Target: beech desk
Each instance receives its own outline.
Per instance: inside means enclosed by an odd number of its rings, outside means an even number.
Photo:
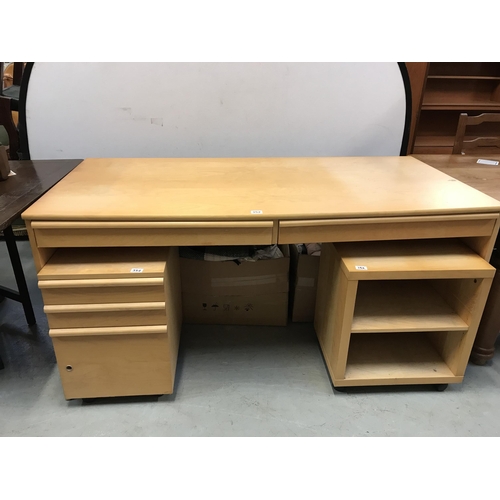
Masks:
[[[25,219],[66,398],[172,393],[182,318],[178,245],[228,245],[323,242],[314,327],[334,386],[428,383],[438,385],[461,382],[494,273],[488,263],[499,228],[500,202],[411,157],[339,157],[331,158],[165,159],[86,159],[22,215]]]

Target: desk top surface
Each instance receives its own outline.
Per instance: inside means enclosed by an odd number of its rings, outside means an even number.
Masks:
[[[422,161],[468,185],[500,201],[500,154],[492,156],[490,155],[480,157],[476,155],[420,155],[411,155]],[[488,165],[476,163],[480,159],[485,159],[499,162],[499,165]]]
[[[23,217],[30,220],[121,220],[130,221],[310,219],[500,212],[500,202],[412,157],[332,157],[326,158],[149,159],[88,159],[84,161],[24,213]]]
[[[80,163],[83,160],[41,160],[33,161],[25,160],[23,161],[10,161],[9,164],[11,169],[16,175],[9,176],[6,180],[0,182],[0,230],[8,227],[14,220],[20,216],[23,211]]]

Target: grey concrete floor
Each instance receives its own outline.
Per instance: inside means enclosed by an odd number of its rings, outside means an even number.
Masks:
[[[449,386],[445,392],[436,392],[427,386],[354,389],[347,394],[333,391],[311,324],[291,324],[287,327],[183,326],[175,394],[154,400],[146,398],[123,398],[99,400],[93,403],[65,401],[47,325],[28,241],[18,242],[38,321],[36,327],[27,327],[21,304],[6,299],[0,303],[0,352],[6,367],[0,373],[0,436],[499,436],[500,429],[500,353],[485,367],[469,364],[463,384]],[[15,287],[4,242],[0,242],[0,284]]]

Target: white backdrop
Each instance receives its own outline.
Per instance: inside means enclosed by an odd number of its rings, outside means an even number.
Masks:
[[[403,136],[406,107],[404,83],[397,63],[35,63],[30,77],[26,106],[26,122],[31,159],[106,157],[222,157],[399,155]]]

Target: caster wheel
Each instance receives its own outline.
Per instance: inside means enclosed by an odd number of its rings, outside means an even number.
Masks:
[[[337,387],[335,386],[333,387],[336,392],[346,393],[347,391],[347,387]]]
[[[441,392],[443,392],[448,386],[448,384],[436,384],[435,387],[436,391]]]

